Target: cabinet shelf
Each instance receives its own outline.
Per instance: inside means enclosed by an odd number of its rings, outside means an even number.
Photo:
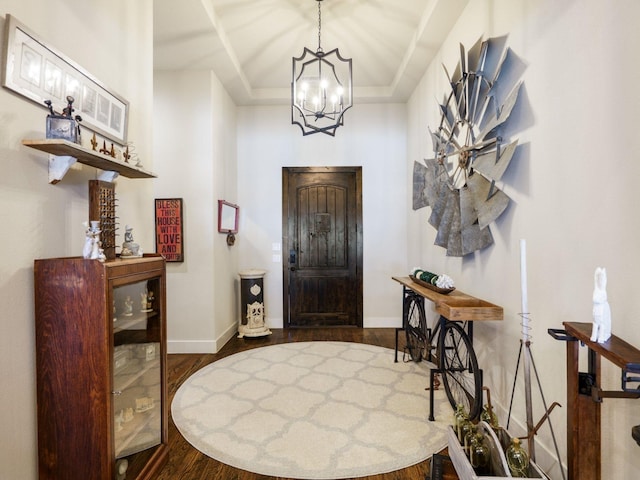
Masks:
[[[158,176],[144,169],[114,158],[110,156],[100,153],[63,139],[43,139],[39,140],[27,139],[23,139],[22,144],[28,147],[59,157],[71,157],[81,163],[106,171],[112,171],[129,178],[154,178]],[[70,167],[75,162],[57,162],[63,164],[60,166],[54,166],[52,172],[52,165],[50,161],[50,183],[56,183],[62,179]]]

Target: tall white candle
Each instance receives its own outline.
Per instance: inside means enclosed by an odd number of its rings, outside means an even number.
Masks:
[[[521,282],[521,300],[523,325],[522,333],[524,338],[526,339],[529,327],[528,322],[528,312],[527,285],[526,253],[526,239],[520,239],[520,260]]]

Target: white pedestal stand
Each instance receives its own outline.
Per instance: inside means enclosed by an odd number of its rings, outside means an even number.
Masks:
[[[263,290],[263,278],[267,271],[261,270],[253,269],[238,273],[241,278],[241,315],[238,328],[238,338],[266,336],[272,333],[267,327],[265,321],[265,314]]]

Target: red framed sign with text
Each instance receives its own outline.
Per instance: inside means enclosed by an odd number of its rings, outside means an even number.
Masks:
[[[156,252],[162,255],[167,262],[184,262],[184,256],[183,217],[183,200],[180,198],[167,198],[165,199],[155,199],[155,224]]]

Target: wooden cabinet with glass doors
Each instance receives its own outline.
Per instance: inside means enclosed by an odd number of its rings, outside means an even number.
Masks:
[[[167,435],[166,351],[165,290],[166,286],[165,261],[160,255],[146,255],[142,258],[120,259],[104,262],[73,257],[35,260],[35,295],[39,479],[151,480],[168,456]]]

